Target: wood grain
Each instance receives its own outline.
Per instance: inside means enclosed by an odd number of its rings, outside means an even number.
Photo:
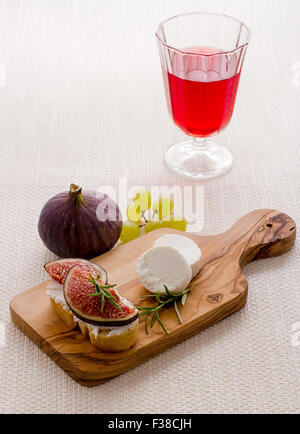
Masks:
[[[122,353],[104,353],[94,346],[77,330],[70,330],[55,314],[45,293],[48,281],[43,282],[19,294],[11,301],[10,308],[12,320],[25,334],[49,356],[69,375],[79,383],[85,386],[96,386],[139,365],[157,354],[203,330],[242,308],[246,302],[248,287],[247,281],[242,271],[242,267],[254,260],[282,254],[291,249],[294,243],[296,234],[296,224],[288,215],[273,210],[256,210],[243,217],[230,229],[222,234],[211,236],[202,236],[197,234],[187,233],[202,249],[202,266],[200,274],[193,280],[193,290],[188,297],[184,308],[180,307],[183,324],[179,325],[177,317],[172,308],[165,311],[160,314],[170,335],[163,334],[159,326],[155,325],[146,335],[144,325],[144,319],[140,320],[138,341],[134,347]],[[119,284],[119,292],[135,304],[140,303],[140,296],[146,293],[136,276],[135,267],[139,255],[152,246],[156,239],[166,233],[177,233],[170,229],[159,229],[96,258],[95,262],[99,263],[108,271],[109,281]]]

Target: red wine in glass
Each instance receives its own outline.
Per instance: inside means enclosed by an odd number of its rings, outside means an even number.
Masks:
[[[194,12],[175,16],[168,19],[160,24],[156,33],[159,50],[168,107],[171,116],[177,126],[190,137],[186,140],[175,144],[168,149],[165,155],[165,160],[168,167],[180,175],[197,180],[202,180],[214,178],[226,172],[231,168],[233,160],[232,155],[228,148],[223,145],[210,140],[210,136],[214,136],[228,125],[233,113],[243,63],[251,33],[249,29],[239,19],[219,14]]]
[[[168,78],[165,85],[169,87],[170,106],[173,119],[176,125],[184,131],[187,135],[191,135],[195,137],[206,137],[220,131],[227,125],[231,118],[233,112],[237,91],[240,76],[240,72],[236,72],[236,62],[232,62],[232,58],[226,65],[226,58],[217,59],[213,56],[208,59],[203,58],[187,57],[184,63],[180,61],[179,56],[174,56],[173,74],[169,72],[164,76]],[[205,47],[184,48],[185,53],[191,51],[194,53],[207,54],[219,53],[221,50],[215,48]]]

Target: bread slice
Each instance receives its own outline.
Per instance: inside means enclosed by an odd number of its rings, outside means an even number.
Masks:
[[[54,299],[50,298],[51,303],[56,313],[70,328],[70,329],[74,329],[77,327],[77,323],[74,319],[74,316],[70,310],[65,308],[61,303],[55,301]]]
[[[92,327],[88,327],[89,333],[90,342],[95,345],[103,351],[110,352],[117,352],[124,351],[135,345],[138,335],[138,320],[135,320],[134,322],[126,326],[120,327],[116,329],[105,330],[101,329],[96,330]]]
[[[89,335],[89,331],[87,323],[86,323],[83,321],[78,319],[78,321],[77,319],[78,325],[80,330],[84,336],[88,336]]]
[[[87,323],[77,318],[68,307],[62,295],[62,285],[55,282],[50,282],[48,286],[47,294],[56,313],[72,330],[78,327],[83,335],[89,338],[90,342],[103,351],[108,352],[118,352],[127,350],[136,343],[138,334],[138,319],[131,323],[125,326],[104,329]]]

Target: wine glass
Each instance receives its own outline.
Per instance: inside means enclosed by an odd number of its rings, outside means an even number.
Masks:
[[[231,152],[224,146],[207,139],[215,135],[227,126],[232,116],[242,67],[251,32],[242,22],[234,18],[219,14],[195,12],[176,16],[168,19],[160,24],[156,33],[158,43],[168,107],[171,116],[176,125],[189,136],[189,140],[178,143],[170,147],[164,156],[168,166],[177,173],[183,176],[197,180],[202,180],[214,178],[224,173],[230,169],[233,161]]]

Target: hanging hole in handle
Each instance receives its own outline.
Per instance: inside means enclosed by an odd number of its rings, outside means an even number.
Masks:
[[[271,223],[268,223],[266,226],[270,228],[273,226]]]

